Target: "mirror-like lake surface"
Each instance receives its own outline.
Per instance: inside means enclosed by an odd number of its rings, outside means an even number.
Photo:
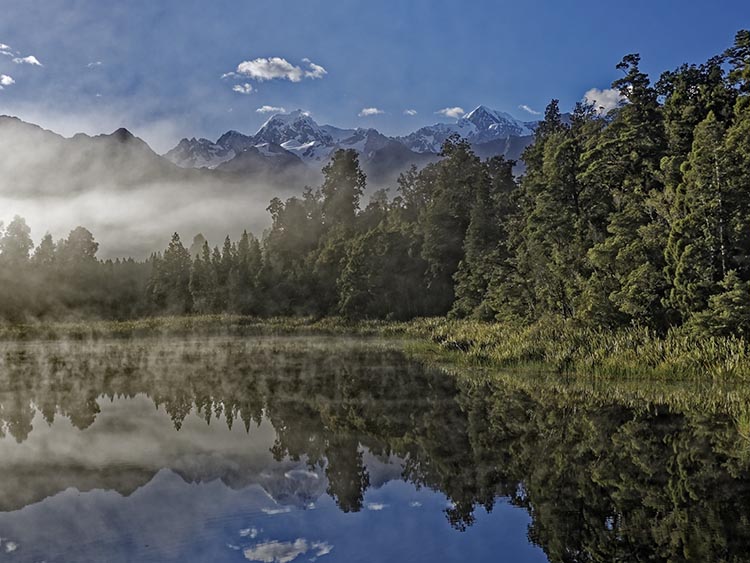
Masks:
[[[516,386],[504,379],[452,374],[407,355],[396,341],[334,337],[194,337],[95,341],[3,343],[0,351],[0,561],[48,562],[217,561],[299,562],[410,561],[750,561],[750,441],[735,417],[652,402],[624,404],[606,395],[562,395],[550,387]]]

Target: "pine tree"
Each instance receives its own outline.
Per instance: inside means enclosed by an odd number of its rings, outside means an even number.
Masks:
[[[724,127],[717,119],[714,113],[710,112],[705,120],[696,127],[692,149],[683,167],[684,179],[674,201],[675,210],[672,215],[679,218],[673,221],[666,254],[673,276],[670,303],[684,318],[707,307],[709,297],[716,292],[718,285],[735,265],[729,251],[731,246],[728,225],[726,163],[726,155],[723,149]]]
[[[4,233],[0,239],[0,260],[7,265],[16,266],[21,266],[29,262],[30,253],[34,246],[30,235],[31,231],[24,218],[16,215],[6,228]]]
[[[154,270],[149,285],[150,292],[153,301],[160,310],[175,314],[182,314],[192,312],[192,296],[190,290],[190,278],[192,262],[189,252],[182,244],[178,233],[174,233],[169,244],[162,257],[154,261]]]
[[[471,211],[470,220],[464,241],[464,256],[454,277],[455,283],[455,299],[451,313],[460,317],[473,316],[488,320],[494,317],[496,312],[488,299],[488,292],[494,277],[505,273],[505,266],[510,254],[506,224],[510,212],[509,205],[511,195],[515,188],[512,170],[515,163],[500,157],[496,157],[485,164],[487,171],[487,176],[477,188],[475,201]]]
[[[656,90],[650,85],[648,76],[639,70],[639,55],[627,55],[618,66],[626,75],[612,84],[627,101],[615,114],[611,122],[589,145],[582,157],[585,168],[580,180],[590,185],[598,184],[601,189],[612,194],[614,208],[609,217],[607,238],[593,247],[588,256],[594,269],[587,284],[586,292],[590,301],[608,313],[609,319],[599,318],[599,322],[614,323],[626,320],[663,327],[669,323],[663,305],[668,290],[664,254],[668,232],[666,220],[658,211],[663,208],[663,188],[659,168],[660,162],[665,153],[666,143]]]

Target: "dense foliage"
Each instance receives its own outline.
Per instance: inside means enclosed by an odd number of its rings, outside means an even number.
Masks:
[[[237,243],[227,238],[221,248],[211,248],[200,234],[188,249],[175,233],[167,249],[144,263],[97,261],[94,237],[81,227],[57,244],[48,235],[35,250],[23,219],[10,222],[0,240],[2,294],[0,313],[7,318],[83,313],[112,318],[165,314],[229,312],[262,315],[341,315],[353,318],[407,318],[436,315],[531,322],[556,317],[599,327],[640,326],[660,332],[679,325],[696,334],[750,335],[750,31],[740,31],[732,48],[700,65],[685,65],[663,74],[655,84],[639,68],[639,55],[627,55],[618,66],[624,75],[612,85],[621,93],[622,103],[610,112],[580,103],[571,114],[562,114],[555,99],[550,103],[523,158],[527,170],[519,180],[512,175],[513,163],[497,157],[482,161],[460,137],[447,139],[439,162],[402,174],[394,198],[378,191],[362,209],[360,202],[367,184],[355,151],[338,151],[323,170],[325,179],[319,190],[307,189],[302,196],[270,202],[272,225],[260,241],[246,232]]]

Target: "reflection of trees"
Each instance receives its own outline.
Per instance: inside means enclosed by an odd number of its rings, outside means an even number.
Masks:
[[[395,455],[404,460],[404,480],[445,493],[452,503],[446,517],[459,529],[472,525],[477,506],[490,510],[499,496],[530,513],[529,538],[543,548],[552,561],[747,561],[750,543],[750,449],[728,418],[676,411],[658,403],[642,409],[606,401],[566,396],[527,386],[523,390],[499,381],[479,382],[456,378],[407,358],[392,348],[358,341],[278,339],[215,341],[138,341],[106,342],[5,354],[0,386],[10,391],[0,396],[0,427],[20,442],[30,434],[35,405],[48,422],[65,415],[79,428],[89,427],[99,412],[95,397],[133,396],[141,392],[166,409],[179,431],[185,416],[194,409],[209,422],[223,414],[229,426],[240,420],[246,429],[267,415],[278,434],[272,451],[276,458],[304,459],[312,467],[325,468],[331,495],[344,511],[359,511],[370,479],[362,457],[363,447],[379,457]]]

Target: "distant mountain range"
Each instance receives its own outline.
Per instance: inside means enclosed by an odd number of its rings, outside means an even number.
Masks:
[[[228,232],[235,238],[246,228],[258,234],[269,225],[268,202],[274,197],[286,198],[300,193],[302,187],[321,185],[321,169],[337,148],[357,150],[367,179],[368,191],[395,186],[398,175],[412,165],[421,167],[438,160],[442,143],[455,132],[467,139],[481,158],[500,155],[517,160],[533,139],[534,123],[521,122],[506,114],[481,106],[457,121],[424,127],[403,137],[389,137],[373,129],[345,129],[316,123],[308,114],[300,111],[272,116],[253,136],[230,130],[216,140],[185,139],[164,155],[159,155],[144,141],[123,128],[109,134],[90,136],[82,133],[69,138],[13,117],[0,116],[0,222],[8,222],[16,212],[27,217],[37,240],[48,229],[55,237],[64,236],[76,225],[84,225],[93,231],[102,245],[102,256],[133,256],[142,258],[167,244],[169,234],[177,230],[187,238],[200,231],[212,241],[221,241]]]
[[[336,149],[355,149],[360,155],[360,161],[370,180],[378,184],[391,180],[411,164],[422,166],[437,159],[443,143],[451,134],[457,134],[469,141],[477,154],[483,157],[499,155],[518,161],[523,150],[533,139],[536,122],[522,122],[505,113],[480,106],[453,123],[441,123],[421,128],[407,136],[389,137],[374,129],[343,129],[330,125],[320,125],[307,113],[300,110],[284,114],[277,114],[268,119],[253,136],[234,131],[226,132],[214,142],[203,138],[182,139],[178,145],[163,156],[181,168],[205,168],[236,173],[250,173],[265,159],[267,169],[287,170],[304,164],[319,171]]]
[[[374,129],[345,129],[316,123],[310,115],[302,111],[273,115],[253,136],[230,130],[216,140],[185,138],[164,155],[158,155],[146,143],[124,128],[107,135],[90,136],[81,134],[66,138],[14,117],[0,116],[0,193],[56,193],[78,192],[102,186],[125,188],[166,182],[171,184],[194,183],[242,186],[252,179],[266,186],[279,186],[285,191],[296,191],[306,184],[314,184],[320,180],[320,171],[336,149],[355,149],[360,155],[360,161],[371,187],[391,187],[400,173],[412,165],[420,167],[438,160],[442,144],[454,132],[469,141],[477,154],[484,158],[499,154],[518,161],[524,148],[532,142],[536,122],[520,122],[508,114],[481,106],[452,123],[441,123],[421,128],[406,136],[389,137]]]

